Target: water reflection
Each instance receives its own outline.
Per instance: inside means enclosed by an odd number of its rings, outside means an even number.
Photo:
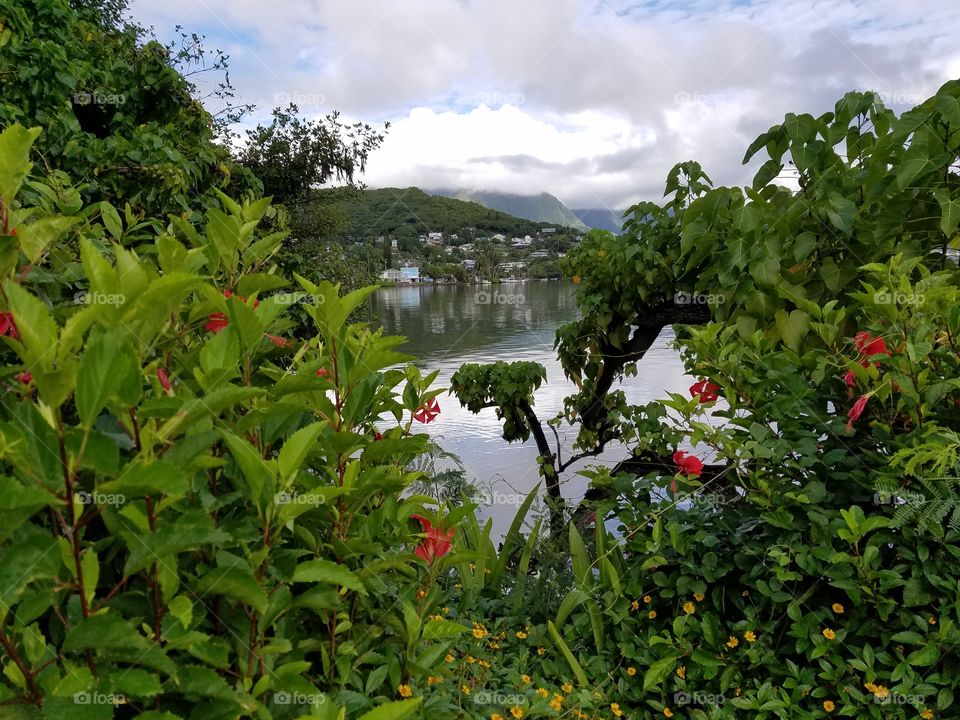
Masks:
[[[527,360],[543,364],[548,378],[535,395],[535,408],[542,422],[562,409],[562,399],[576,388],[565,379],[553,349],[556,328],[576,318],[575,287],[570,283],[533,281],[489,286],[385,287],[372,297],[372,313],[379,318],[387,334],[403,335],[408,339],[402,350],[416,357],[424,370],[439,370],[438,386],[448,388],[451,375],[464,363]],[[468,475],[495,501],[480,511],[481,521],[492,516],[495,536],[501,536],[508,528],[519,500],[539,482],[535,460],[537,453],[534,442],[508,444],[501,438],[501,426],[492,408],[475,415],[462,408],[454,396],[440,396],[442,414],[426,428],[444,448],[461,457]],[[631,402],[643,403],[663,397],[667,391],[685,393],[692,380],[685,375],[678,354],[668,346],[674,337],[669,329],[664,331],[638,367],[638,374],[620,386]],[[582,497],[588,481],[574,474],[576,466],[565,472],[563,494],[572,501]],[[613,464],[624,457],[623,448],[613,448],[588,462]],[[561,436],[567,453],[573,438]]]

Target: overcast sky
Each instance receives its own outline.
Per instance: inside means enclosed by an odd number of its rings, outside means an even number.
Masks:
[[[632,2],[612,0],[132,0],[131,15],[166,41],[177,24],[208,36],[208,43],[231,54],[231,78],[243,101],[256,103],[265,117],[271,107],[295,101],[306,115],[321,115],[336,108],[349,118],[393,125],[383,146],[372,156],[365,179],[369,186],[488,189],[530,194],[549,191],[574,208],[606,207],[620,209],[637,200],[660,198],[667,170],[678,161],[698,159],[717,184],[746,183],[753,173],[739,163],[750,140],[790,112],[823,113],[848,89],[875,90],[900,111],[931,95],[947,79],[960,77],[960,0],[705,0]]]

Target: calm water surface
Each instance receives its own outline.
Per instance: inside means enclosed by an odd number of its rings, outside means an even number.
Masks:
[[[408,339],[402,350],[414,356],[424,371],[440,370],[436,386],[449,388],[451,375],[464,363],[535,361],[546,367],[547,380],[535,394],[535,409],[542,422],[562,409],[562,399],[576,390],[564,376],[553,349],[556,328],[576,318],[575,286],[565,282],[529,282],[480,286],[453,285],[382,288],[372,298],[372,309],[388,334],[402,335]],[[439,397],[442,414],[426,428],[443,448],[460,456],[468,478],[485,489],[495,502],[477,512],[482,521],[492,516],[495,538],[506,532],[517,508],[511,496],[528,493],[539,481],[535,460],[538,453],[533,440],[509,444],[501,438],[501,426],[492,407],[474,415],[461,406],[452,394]],[[621,386],[630,401],[642,403],[664,397],[667,391],[686,393],[692,379],[685,375],[678,353],[669,347],[674,335],[667,327],[638,366],[638,374]],[[564,498],[575,501],[583,496],[588,480],[576,474],[577,467],[602,462],[611,466],[625,455],[623,448],[612,448],[599,457],[569,468],[562,477]],[[574,438],[567,434],[564,456]]]

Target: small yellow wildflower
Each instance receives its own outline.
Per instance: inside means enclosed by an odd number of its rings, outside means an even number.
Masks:
[[[612,703],[610,707],[612,712],[618,718],[624,715],[623,711],[620,708],[618,703]]]
[[[464,684],[462,684],[460,688],[462,694],[466,695],[470,695],[471,693],[471,689],[468,685]]]
[[[754,632],[749,630],[744,633],[744,637],[748,642],[752,643],[756,641],[756,636]]]
[[[450,663],[454,662],[455,659],[453,655],[448,653],[445,657],[445,662]]]
[[[635,676],[637,672],[636,668],[631,666],[626,669],[627,674],[632,677],[633,676]]]
[[[681,666],[677,668],[676,672],[677,676],[681,678],[681,679],[685,679],[686,674],[686,670],[685,666]]]
[[[701,593],[695,592],[694,597],[697,602],[702,602],[705,596]]]
[[[537,652],[538,656],[542,656],[544,655],[546,651],[544,647],[538,647]]]
[[[635,600],[633,602],[632,600],[630,607],[632,611],[634,611],[638,610],[639,606],[639,601]]]
[[[673,718],[673,713],[669,707],[665,707],[663,712],[665,717],[669,718]]]
[[[444,678],[437,676],[429,676],[427,680],[428,685],[432,686],[442,682]]]
[[[572,280],[575,285],[579,285],[581,280],[580,276],[578,275],[574,275],[572,279]]]
[[[656,611],[652,610],[648,612],[648,618],[651,619],[655,619],[657,615]]]
[[[550,692],[546,689],[541,687],[536,690],[536,692],[539,696],[544,698],[548,697],[549,693]]]
[[[683,606],[683,611],[687,614],[694,614],[696,609],[694,604],[690,601],[686,601]]]
[[[836,705],[830,700],[824,700],[823,703],[823,707],[825,711],[829,713],[834,711]]]
[[[491,715],[491,720],[504,720],[503,716],[496,712]]]
[[[417,599],[422,599],[426,596],[426,592],[423,590],[419,590],[416,594]]]
[[[476,663],[476,659],[473,656],[470,655],[466,656],[465,660],[467,664],[472,664]]]
[[[563,697],[559,695],[555,695],[551,700],[549,704],[552,709],[558,711],[562,709],[562,705]]]
[[[562,684],[561,688],[564,692],[570,694],[573,690],[573,686],[569,682]]]
[[[606,253],[605,254],[605,250],[601,249],[599,249],[597,255],[598,253],[598,257],[604,257]]]
[[[514,706],[510,708],[510,712],[513,717],[518,719],[523,717],[524,713],[522,709],[518,706]]]
[[[519,631],[516,633],[516,637],[522,640],[527,638],[527,634],[523,631]]]
[[[481,660],[477,663],[482,667],[487,668],[491,668],[491,664],[489,661],[485,660]]]
[[[398,691],[401,697],[408,698],[412,696],[412,690],[409,685],[402,684],[398,687]]]
[[[836,634],[833,630],[829,628],[825,628],[822,632],[822,634],[826,639],[831,640],[835,639]]]
[[[933,711],[926,707],[922,713],[921,712],[921,717],[925,720],[931,720],[935,717]]]
[[[831,607],[834,613],[839,614],[843,614],[845,610],[843,605],[839,603],[834,603]]]
[[[528,684],[532,683],[532,680],[529,675],[524,674],[520,676],[523,683]]]
[[[935,625],[937,624],[937,620],[935,617],[931,616],[928,620],[928,623],[931,625]]]
[[[739,640],[734,636],[730,636],[726,644],[727,648],[736,648],[739,644]]]

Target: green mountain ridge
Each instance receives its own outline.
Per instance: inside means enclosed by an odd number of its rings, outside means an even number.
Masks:
[[[534,234],[546,227],[555,226],[560,223],[544,221],[537,222],[493,209],[480,203],[428,193],[416,187],[366,189],[349,197],[333,200],[333,205],[342,216],[342,229],[340,234],[354,238],[376,236],[416,236],[431,232],[442,232],[446,235],[460,232],[467,228],[475,228],[478,235],[500,233],[510,236]]]
[[[496,191],[462,190],[438,190],[437,194],[477,203],[489,208],[503,212],[516,217],[536,222],[546,223],[553,226],[563,226],[586,232],[587,227],[564,203],[554,196],[546,192],[532,195],[523,195]]]

